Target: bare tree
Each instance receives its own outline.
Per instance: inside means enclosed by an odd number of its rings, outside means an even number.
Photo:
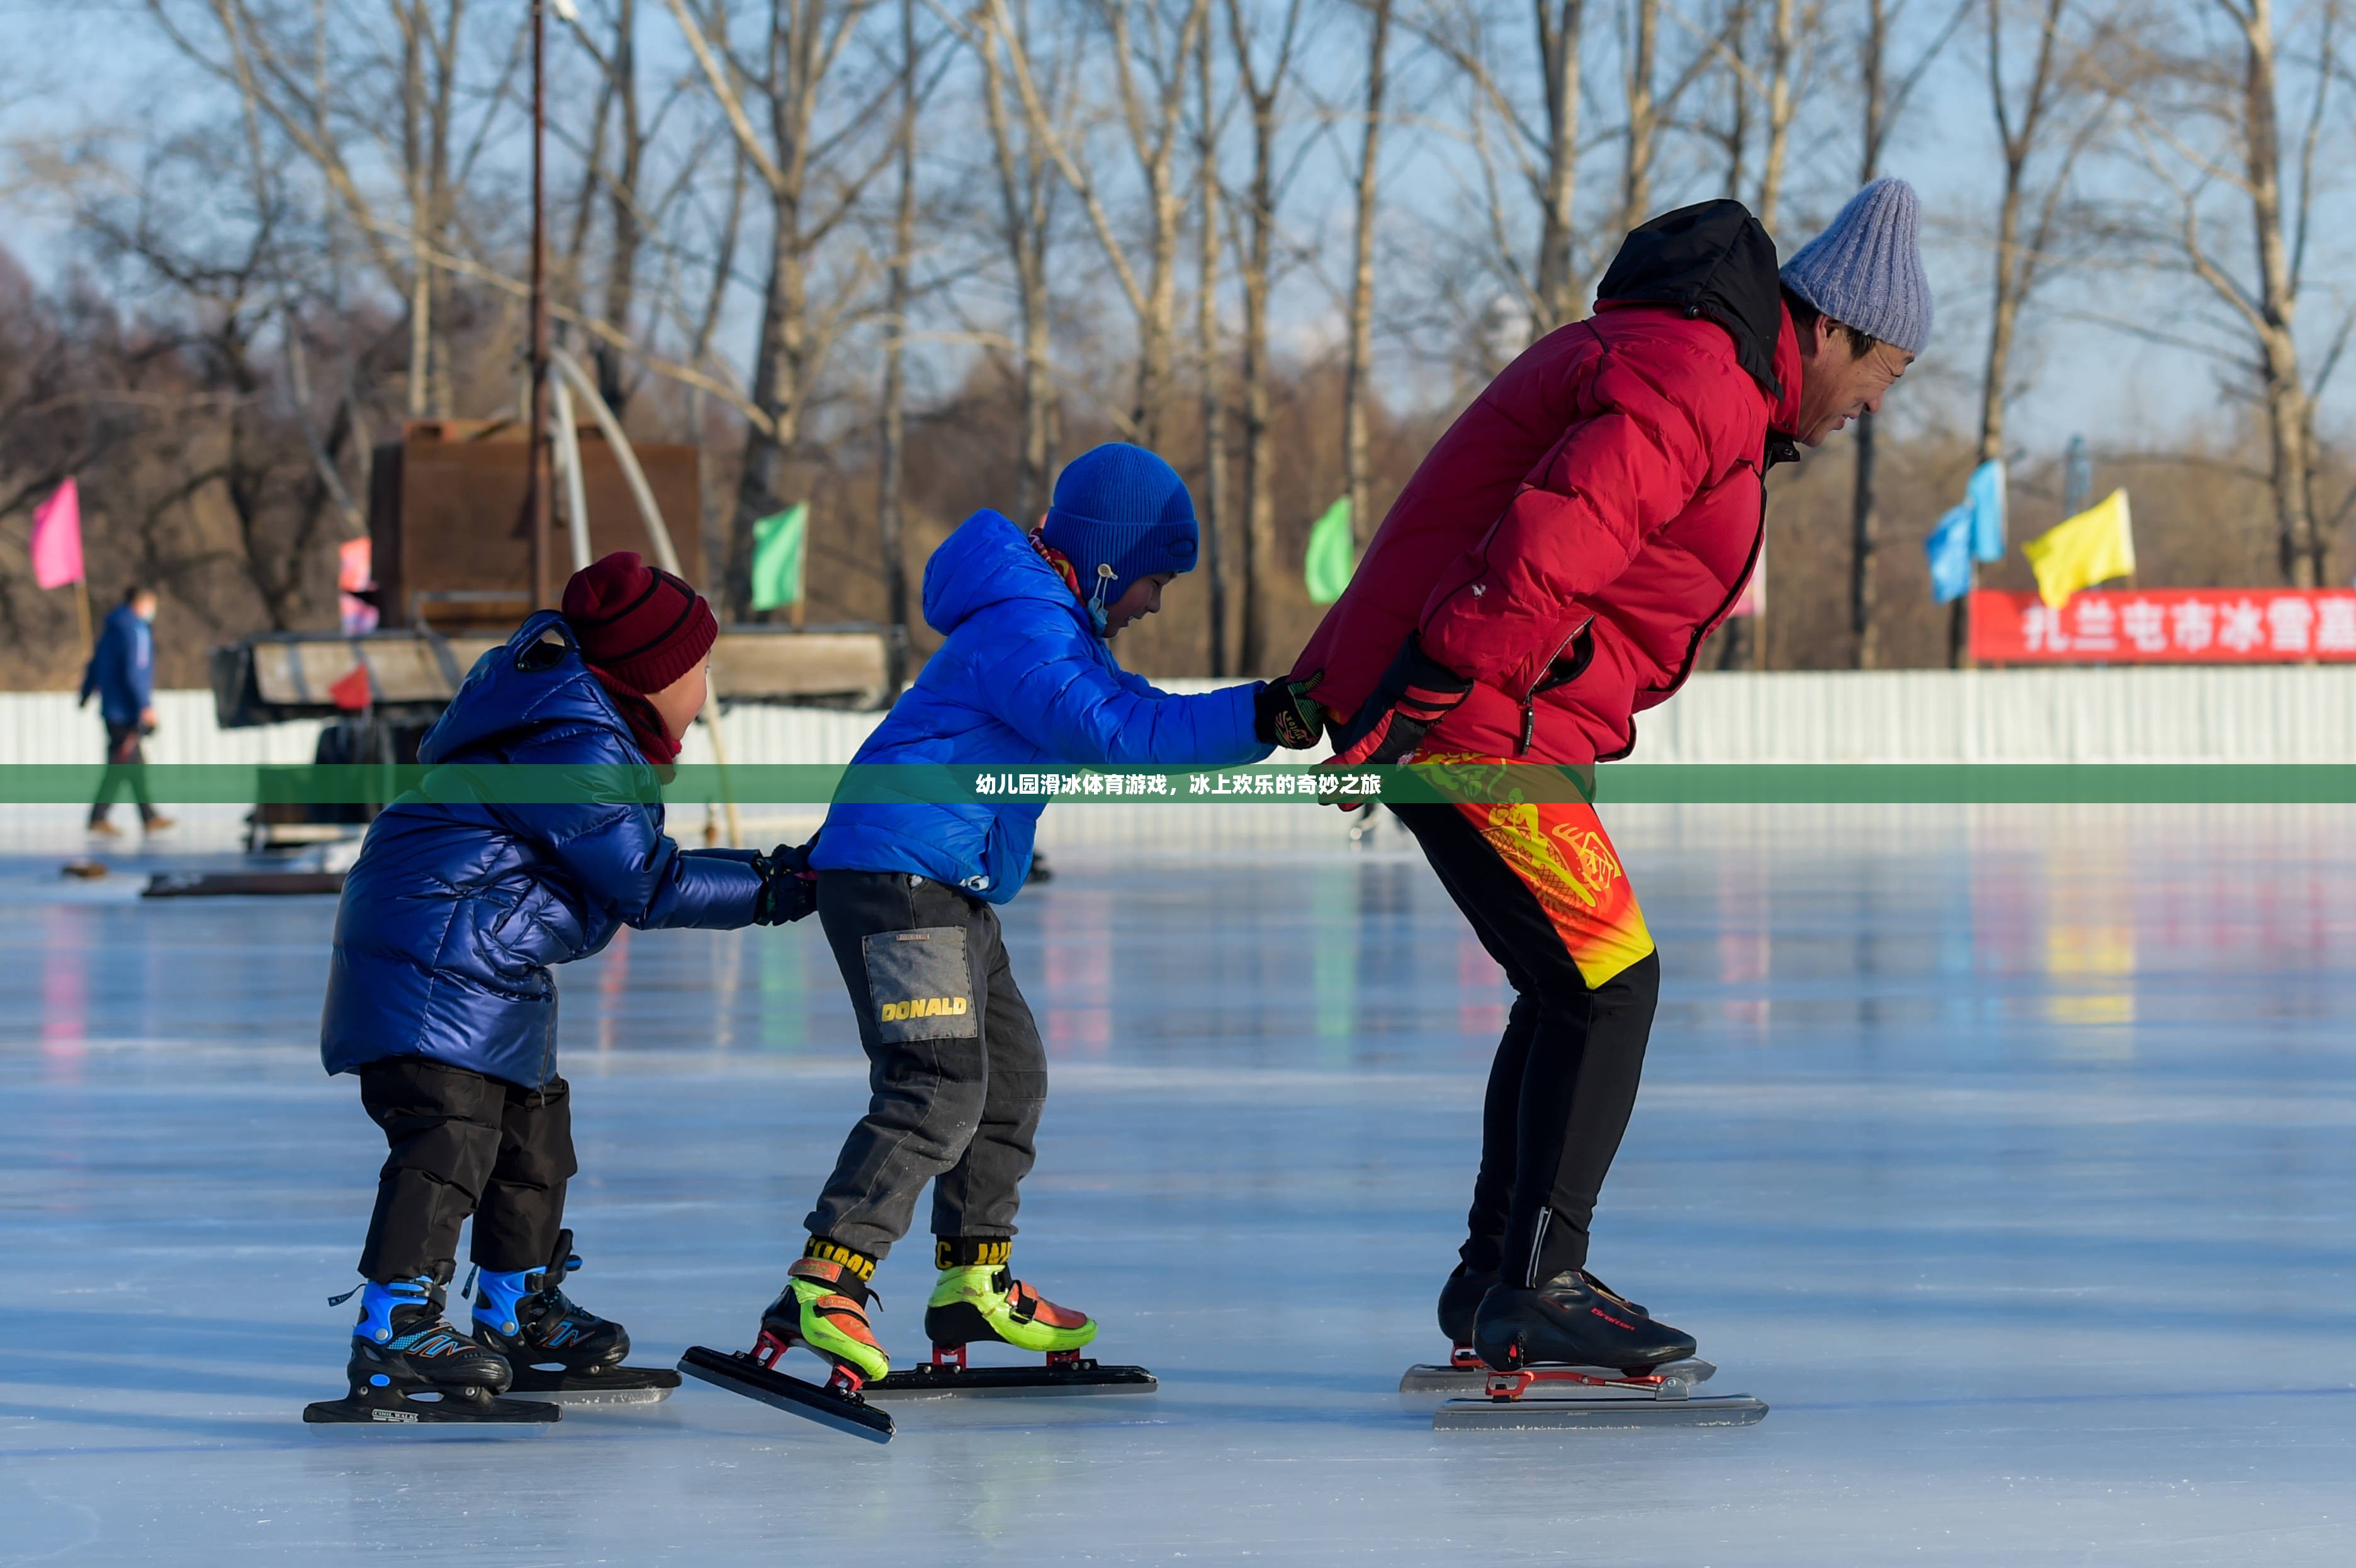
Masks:
[[[1989,338],[1982,381],[1978,456],[1981,461],[2002,459],[2014,341],[2022,308],[2048,271],[2072,172],[2101,117],[2082,113],[2073,126],[2066,116],[2083,97],[2085,82],[2074,68],[2072,45],[2063,36],[2071,20],[2072,0],[2028,0],[2025,18],[2031,32],[2027,73],[2017,79],[2008,71],[2006,49],[2008,15],[2022,10],[2018,0],[1983,0],[1990,103],[2000,150],[2002,176],[1994,252]],[[1969,594],[1954,600],[1950,619],[1950,663],[1959,669],[1969,664]],[[2059,136],[2060,145],[2039,168],[2031,165]]]
[[[2224,48],[2210,48],[2197,28],[2180,47],[2146,41],[2126,52],[2141,91],[2120,91],[2132,111],[2137,147],[2174,208],[2173,238],[2182,266],[2203,284],[2241,335],[2240,360],[2264,403],[2269,442],[2269,475],[2280,572],[2287,585],[2309,587],[2329,580],[2328,540],[2316,524],[2315,395],[2336,366],[2351,328],[2345,318],[2312,381],[2304,371],[2296,329],[2319,186],[2317,169],[2331,107],[2343,82],[2339,50],[2342,0],[2326,0],[2307,17],[2306,105],[2295,149],[2286,156],[2282,124],[2285,39],[2271,0],[2207,0],[2200,8],[2225,29]],[[2243,260],[2235,262],[2208,196],[2213,188],[2239,203],[2250,240]]]
[[[1858,183],[1863,186],[1880,177],[1888,143],[1916,88],[1968,11],[1959,6],[1908,64],[1901,63],[1899,34],[1912,0],[1860,0],[1862,11],[1858,56],[1861,115]],[[1872,669],[1879,664],[1879,647],[1874,619],[1879,518],[1876,492],[1877,417],[1869,412],[1857,420],[1852,439],[1855,465],[1851,512],[1850,611],[1857,669]]]
[[[1218,156],[1220,120],[1215,110],[1214,29],[1205,26],[1197,37],[1198,325],[1205,474],[1201,527],[1208,592],[1207,618],[1208,673],[1215,679],[1227,674],[1226,591],[1223,535],[1227,511],[1226,400],[1220,340],[1220,209],[1223,194]]]
[[[1360,147],[1356,170],[1353,267],[1349,307],[1349,333],[1344,387],[1344,463],[1354,543],[1364,542],[1373,532],[1368,419],[1375,284],[1375,238],[1379,187],[1379,161],[1393,0],[1365,0],[1368,16],[1367,60]]]
[[[772,0],[756,50],[740,51],[731,36],[724,5],[713,0],[699,16],[685,0],[669,0],[675,17],[747,161],[769,197],[770,227],[761,326],[753,361],[751,402],[760,419],[750,421],[722,586],[733,614],[749,616],[754,525],[788,505],[789,478],[819,371],[840,338],[868,270],[858,266],[829,288],[816,274],[819,252],[854,210],[871,180],[894,159],[890,143],[873,156],[855,156],[868,125],[867,103],[834,102],[844,51],[875,0]],[[750,97],[763,109],[767,133],[756,128],[745,104]]]
[[[1532,338],[1579,316],[1582,303],[1576,242],[1576,204],[1581,153],[1582,51],[1587,23],[1587,0],[1532,0],[1539,102],[1534,114],[1522,105],[1513,87],[1520,73],[1509,63],[1493,59],[1493,51],[1514,52],[1517,45],[1492,36],[1480,0],[1437,0],[1430,10],[1409,17],[1419,35],[1462,73],[1472,99],[1464,121],[1483,177],[1486,225],[1494,264],[1526,316]],[[1504,128],[1512,177],[1536,202],[1539,221],[1534,256],[1524,263],[1488,133],[1492,122]]]
[[[1027,526],[1044,506],[1054,471],[1059,404],[1053,374],[1054,302],[1050,292],[1049,265],[1055,234],[1055,192],[1066,125],[1054,116],[1051,106],[1067,98],[1052,79],[1042,91],[1031,73],[1036,39],[1029,0],[980,6],[961,30],[983,65],[981,95],[997,177],[1003,240],[1017,286],[1017,349],[1024,433],[1017,482],[1016,512]],[[1074,61],[1076,50],[1050,48],[1049,66]]]
[[[1245,571],[1243,579],[1241,672],[1256,672],[1269,667],[1273,642],[1267,588],[1279,572],[1272,486],[1273,449],[1271,421],[1269,299],[1277,225],[1279,107],[1291,81],[1302,18],[1301,0],[1287,0],[1271,54],[1263,60],[1241,0],[1227,0],[1230,41],[1250,134],[1251,165],[1237,248],[1243,309],[1239,372],[1244,451]]]
[[[893,642],[895,660],[905,647],[907,599],[902,511],[905,435],[905,360],[916,208],[916,147],[917,139],[920,55],[915,20],[916,0],[900,0],[900,113],[895,134],[898,184],[884,318],[878,497],[878,543],[885,591],[885,620],[901,630]],[[894,688],[905,672],[896,667],[891,673]]]

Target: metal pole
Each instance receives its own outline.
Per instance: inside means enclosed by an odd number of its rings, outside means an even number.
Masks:
[[[550,607],[553,598],[551,568],[552,483],[549,469],[548,356],[550,341],[545,275],[544,142],[545,138],[545,0],[531,0],[532,95],[532,213],[530,282],[530,407],[528,442],[528,495],[532,603],[535,609]]]

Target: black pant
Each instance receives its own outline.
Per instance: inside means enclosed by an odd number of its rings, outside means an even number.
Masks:
[[[1533,1287],[1587,1261],[1589,1230],[1598,1196],[1632,1113],[1658,993],[1659,957],[1653,952],[1590,989],[1537,897],[1453,805],[1394,805],[1398,819],[1414,832],[1440,879],[1517,993],[1493,1065],[1484,1100],[1483,1152],[1462,1257],[1475,1271],[1498,1268],[1505,1283]]]
[[[560,1078],[537,1091],[474,1071],[414,1057],[373,1062],[359,1069],[363,1107],[387,1135],[390,1148],[359,1271],[381,1284],[427,1274],[444,1283],[455,1275],[458,1232],[470,1213],[475,1218],[470,1259],[487,1271],[534,1270],[550,1262],[562,1224],[566,1180],[578,1170],[571,1134],[568,1085]]]
[[[127,725],[106,720],[107,762],[91,811],[90,822],[94,827],[105,822],[112,804],[127,786],[135,800],[143,822],[153,822],[157,818],[142,772],[134,769],[144,763],[141,726],[135,720]]]
[[[994,908],[948,885],[913,875],[829,870],[819,877],[819,912],[860,1020],[861,1041],[871,1061],[871,1108],[852,1130],[806,1225],[809,1231],[879,1259],[910,1229],[916,1199],[928,1180],[934,1187],[932,1226],[935,1236],[1004,1239],[1014,1236],[1020,1182],[1032,1167],[1047,1082],[1045,1054],[1033,1015],[1013,980]]]

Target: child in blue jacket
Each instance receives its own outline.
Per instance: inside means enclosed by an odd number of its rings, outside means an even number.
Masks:
[[[718,629],[711,607],[683,581],[622,552],[581,571],[566,585],[562,615],[542,611],[478,662],[419,748],[423,764],[580,766],[577,803],[498,804],[477,800],[455,773],[434,773],[377,817],[348,876],[338,908],[321,1036],[325,1069],[359,1077],[362,1103],[391,1145],[359,1267],[365,1280],[348,1367],[353,1398],[326,1419],[442,1420],[487,1417],[502,1391],[559,1389],[611,1373],[629,1350],[626,1330],[570,1303],[562,1286],[575,1260],[562,1219],[566,1181],[576,1172],[566,1082],[556,1071],[557,992],[548,966],[595,954],[621,927],[730,929],[776,920],[789,889],[772,859],[733,852],[684,852],[664,833],[661,806],[647,803],[651,768],[669,765],[706,695],[706,663]],[[461,1227],[469,1216],[479,1281],[470,1338],[442,1321]]]
[[[1029,872],[1039,803],[836,803],[809,853],[819,916],[858,1015],[873,1093],[810,1215],[809,1245],[763,1320],[764,1351],[802,1342],[835,1364],[838,1383],[854,1390],[890,1369],[864,1316],[873,1268],[911,1225],[918,1193],[931,1181],[938,1281],[925,1315],[927,1335],[941,1348],[993,1340],[1046,1352],[1072,1352],[1094,1339],[1097,1324],[1012,1279],[1008,1264],[1021,1180],[1030,1168],[1046,1088],[1045,1052],[1013,977],[994,908],[1017,894]],[[930,557],[924,578],[924,618],[947,639],[853,759],[858,764],[1233,765],[1262,759],[1275,744],[1312,745],[1316,714],[1301,685],[1244,684],[1194,697],[1167,694],[1118,666],[1108,644],[1130,622],[1159,610],[1162,587],[1196,563],[1198,526],[1184,484],[1162,459],[1136,446],[1103,445],[1063,470],[1044,524],[1030,535],[994,510],[975,512]]]

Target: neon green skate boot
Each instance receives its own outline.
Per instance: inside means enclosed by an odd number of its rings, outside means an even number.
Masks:
[[[866,1283],[873,1269],[873,1261],[838,1244],[813,1239],[807,1255],[789,1267],[787,1286],[762,1317],[762,1339],[776,1342],[779,1352],[793,1344],[800,1343],[862,1382],[880,1380],[891,1371],[888,1358],[873,1337],[864,1309],[871,1294]]]
[[[1012,1278],[1008,1263],[1012,1244],[1006,1240],[944,1238],[937,1242],[937,1264],[942,1273],[927,1305],[924,1325],[939,1360],[942,1351],[979,1342],[1000,1342],[1055,1358],[1071,1357],[1096,1338],[1098,1325],[1085,1314],[1048,1303],[1033,1288]]]

